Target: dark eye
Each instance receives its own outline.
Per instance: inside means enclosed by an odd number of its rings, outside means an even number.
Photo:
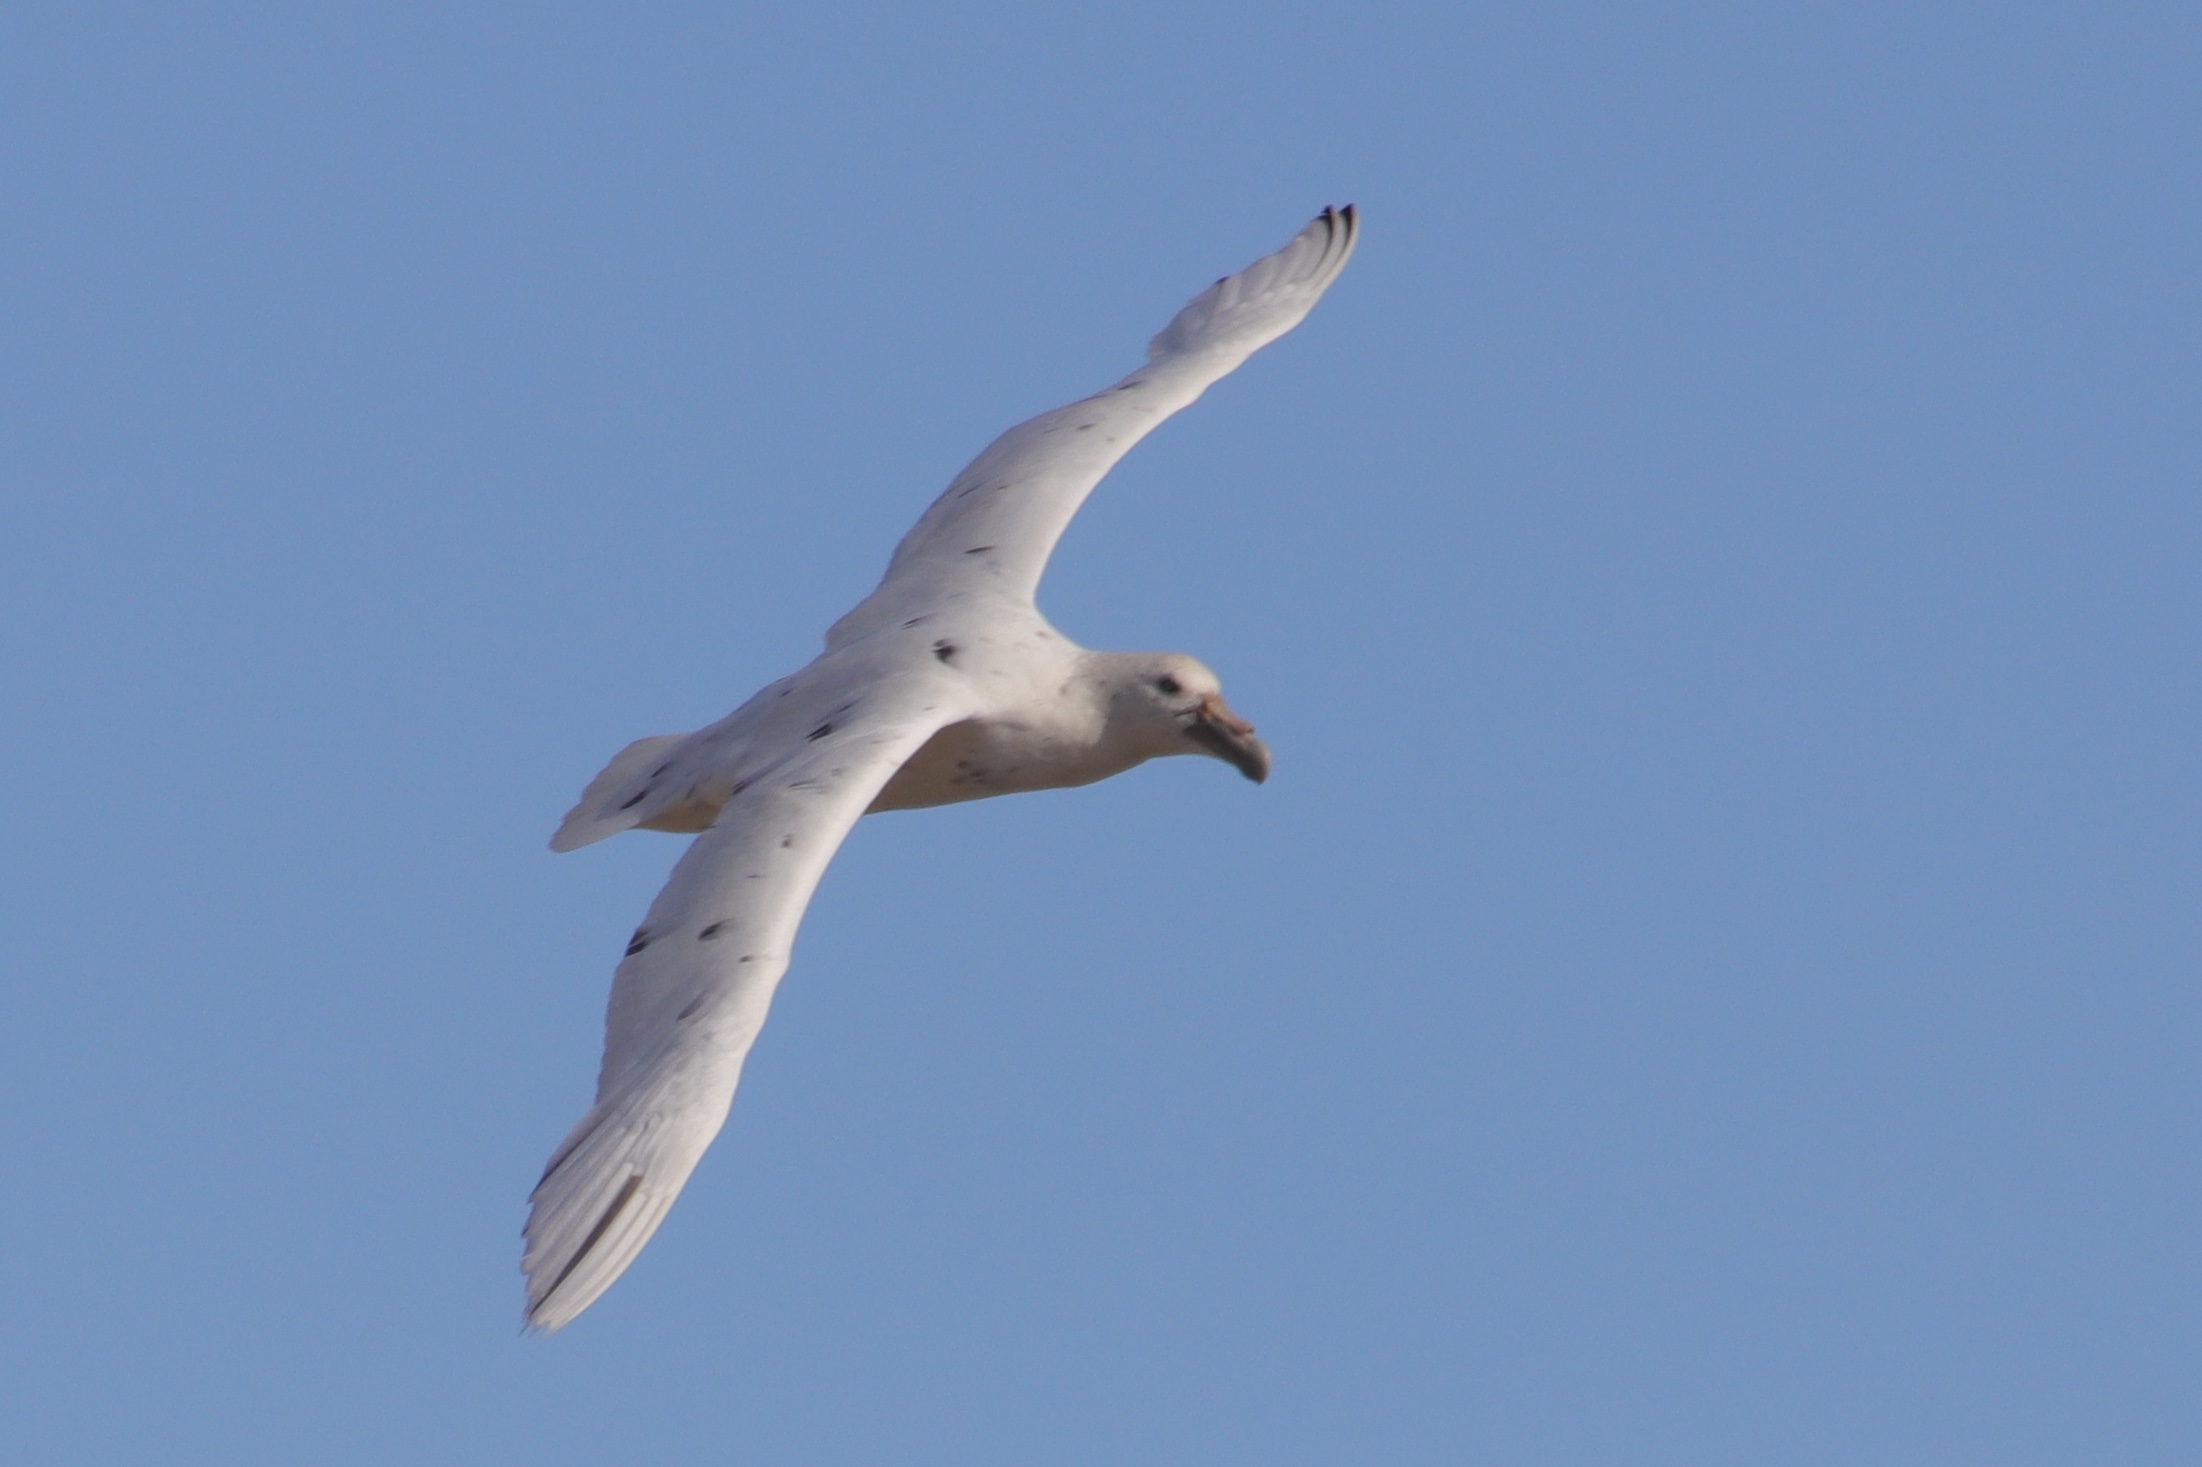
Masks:
[[[1176,695],[1182,691],[1181,685],[1174,677],[1165,676],[1157,680],[1155,686],[1163,693],[1167,695]]]

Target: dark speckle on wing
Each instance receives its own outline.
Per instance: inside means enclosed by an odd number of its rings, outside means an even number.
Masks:
[[[652,940],[646,929],[638,927],[633,934],[625,950],[625,956],[633,956],[644,950]]]
[[[704,928],[698,934],[698,940],[709,940],[719,935],[724,928],[728,925],[726,920],[715,921]]]

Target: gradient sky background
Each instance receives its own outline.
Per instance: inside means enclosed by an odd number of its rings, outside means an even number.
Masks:
[[[0,1413],[21,1463],[1592,1464],[2184,1463],[2202,1459],[2197,603],[2202,19],[2191,5],[1116,4],[14,6],[0,25],[0,752],[4,752]],[[1186,297],[1348,199],[1366,211],[1359,257],[1310,320],[1133,453],[1066,537],[1042,603],[1080,641],[1201,655],[1278,751],[1268,787],[1183,759],[1089,789],[864,821],[827,879],[726,1131],[641,1263],[563,1336],[519,1337],[518,1231],[527,1188],[590,1094],[611,965],[680,846],[647,833],[557,858],[542,843],[582,783],[627,739],[702,724],[808,657],[924,504],[1001,427],[1114,380]]]

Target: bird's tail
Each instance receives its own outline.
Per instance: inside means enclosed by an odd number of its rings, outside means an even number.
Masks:
[[[587,786],[575,805],[568,811],[549,844],[552,851],[570,851],[632,828],[658,813],[653,780],[666,763],[667,757],[690,735],[674,734],[643,738],[625,746]]]

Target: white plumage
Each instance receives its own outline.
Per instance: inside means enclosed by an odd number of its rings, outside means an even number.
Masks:
[[[881,586],[830,629],[824,654],[707,729],[631,743],[591,782],[550,843],[567,851],[634,827],[700,832],[645,916],[615,974],[595,1104],[553,1155],[532,1197],[524,1261],[530,1326],[554,1332],[587,1308],[640,1253],[723,1122],[812,892],[849,828],[867,810],[909,808],[1096,781],[1153,757],[1198,752],[1227,760],[1256,781],[1268,772],[1269,752],[1222,700],[1215,676],[1190,656],[1085,651],[1053,630],[1032,602],[1050,551],[1087,494],[1135,442],[1304,317],[1351,256],[1358,224],[1352,207],[1325,211],[1282,249],[1198,295],[1148,346],[1148,363],[1106,390],[1010,428],[957,477],[897,547]]]

